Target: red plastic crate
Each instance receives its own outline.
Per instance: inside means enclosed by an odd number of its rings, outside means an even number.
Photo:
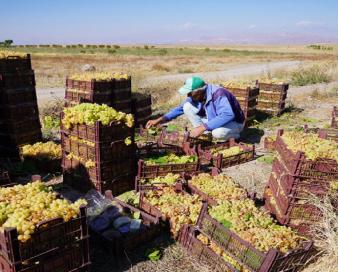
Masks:
[[[113,101],[111,105],[112,107],[118,111],[124,112],[127,113],[131,113],[132,111],[132,104],[131,99],[126,99],[128,100],[118,101]]]
[[[36,100],[32,103],[28,103],[13,105],[6,105],[0,106],[1,119],[4,120],[8,119],[18,121],[22,121],[29,118],[33,118],[38,119],[39,117],[39,113],[38,106]]]
[[[114,80],[108,81],[97,81],[95,80],[87,81],[73,80],[66,77],[66,87],[72,89],[84,90],[89,91],[102,91],[113,90],[114,88]]]
[[[260,91],[259,88],[253,87],[255,88],[250,87],[244,88],[237,88],[222,86],[229,91],[236,97],[247,98],[245,99],[249,100],[253,98],[255,98],[259,95]]]
[[[31,118],[25,118],[17,120],[9,119],[3,120],[5,121],[0,121],[0,134],[16,134],[14,135],[24,134],[31,131],[37,131],[41,130],[41,128],[40,121],[38,117],[33,117]]]
[[[68,102],[85,103],[89,103],[106,104],[110,106],[111,104],[111,90],[105,91],[96,92],[92,91],[86,91],[80,90],[80,92],[76,91],[73,90],[75,89],[71,89],[67,88],[65,94],[65,98]]]
[[[9,57],[0,59],[0,72],[13,73],[23,71],[28,71],[32,69],[31,62],[31,58],[30,54],[28,54],[24,57],[12,56],[7,56]]]
[[[129,145],[125,145],[125,140],[120,140],[112,142],[94,142],[94,147],[77,141],[72,139],[66,134],[62,133],[61,135],[62,147],[63,151],[68,153],[72,153],[79,157],[80,157],[87,161],[92,160],[98,162],[120,162],[123,160],[134,157],[135,152],[135,146],[133,143]]]
[[[213,272],[222,272],[226,271],[233,272],[238,272],[232,265],[227,263],[224,258],[215,253],[212,249],[205,245],[197,238],[198,230],[194,227],[189,225],[185,225],[182,229],[184,229],[181,232],[180,243],[186,250],[189,254],[195,257],[197,261],[203,264],[207,264],[211,268]]]
[[[337,129],[335,128],[329,128],[325,129],[320,129],[319,128],[318,133],[321,138],[323,138],[338,142],[338,127]]]
[[[275,151],[275,141],[271,140],[269,137],[265,137],[264,139],[263,146],[264,144],[264,149],[265,149],[271,152],[274,151]]]
[[[35,102],[35,104],[37,100],[35,87],[24,87],[26,88],[10,89],[1,89],[0,87],[0,104],[3,103],[7,105],[14,105],[28,103]]]
[[[259,96],[259,100],[262,101],[266,101],[277,102],[284,101],[287,97],[287,92],[285,91],[276,92],[266,91],[261,90]]]
[[[289,84],[286,83],[282,84],[275,84],[260,82],[258,82],[258,86],[260,90],[263,90],[267,92],[279,92],[277,93],[283,92],[287,92],[287,91],[289,88]]]
[[[9,89],[21,88],[30,87],[34,87],[35,85],[35,77],[34,72],[35,71],[32,70],[18,73],[0,73],[0,88]]]
[[[0,234],[0,255],[2,261],[15,269],[19,268],[23,265],[34,265],[35,262],[51,257],[53,257],[65,249],[75,246],[81,242],[85,243],[88,239],[88,231],[86,213],[86,207],[82,206],[79,212],[79,217],[66,222],[64,222],[62,218],[57,218],[50,220],[43,221],[38,224],[37,229],[32,235],[31,239],[22,244],[18,239],[18,234],[16,228],[5,228],[4,232]],[[22,271],[20,270],[12,270],[15,271]],[[88,244],[87,246],[87,253],[88,251]]]
[[[285,100],[283,101],[276,101],[278,102],[270,101],[266,101],[258,99],[258,102],[256,108],[261,111],[280,111],[285,109]]]
[[[11,147],[18,146],[26,144],[32,144],[42,140],[42,136],[40,128],[29,131],[21,131],[21,133],[14,133],[0,132],[0,145],[6,147]]]
[[[198,155],[201,161],[204,162],[210,163],[219,169],[225,168],[243,163],[253,160],[255,157],[255,149],[254,145],[252,146],[245,145],[244,143],[236,143],[232,137],[228,142],[217,144],[204,148],[198,147]],[[244,151],[242,153],[224,158],[222,154],[218,154],[214,155],[211,153],[211,149],[216,148],[222,148],[227,149],[234,146],[238,146]]]
[[[275,249],[271,249],[267,252],[260,251],[248,242],[239,237],[236,233],[225,227],[220,223],[208,214],[208,206],[205,202],[201,211],[197,224],[197,229],[224,250],[224,252],[233,258],[247,269],[251,271],[267,272],[268,271],[297,271],[303,267],[308,259],[314,254],[313,242],[311,241],[306,242],[298,249],[287,252],[289,253],[284,254]]]
[[[113,122],[106,126],[102,125],[102,122],[96,121],[94,125],[89,126],[84,124],[80,125],[73,125],[70,129],[66,129],[61,122],[61,132],[63,133],[93,142],[112,142],[120,140],[124,140],[128,137],[131,137],[134,133],[134,128],[130,128],[125,125],[121,123]]]
[[[311,160],[307,159],[304,153],[299,151],[296,153],[292,152],[284,142],[282,138],[283,130],[279,130],[277,134],[276,144],[275,144],[278,155],[282,164],[286,167],[289,172],[289,174],[301,177],[304,177],[320,179],[328,179],[326,178],[334,179],[338,179],[338,166],[337,161],[323,158],[319,158],[315,160]]]
[[[331,127],[334,128],[338,129],[336,128],[338,128],[338,123],[337,119],[338,115],[338,110],[336,106],[333,107],[332,116]]]

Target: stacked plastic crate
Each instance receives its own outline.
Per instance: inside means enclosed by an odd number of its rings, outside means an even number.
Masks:
[[[259,88],[253,87],[248,84],[229,82],[223,82],[221,85],[232,93],[236,98],[240,104],[241,107],[245,115],[246,119],[246,125],[250,124],[256,117],[256,112],[257,100],[259,93]]]
[[[332,116],[331,127],[334,128],[338,129],[338,122],[337,118],[338,114],[338,110],[336,106],[335,105],[332,112]]]
[[[135,121],[135,127],[144,126],[151,117],[152,113],[152,109],[151,106],[152,104],[151,95],[148,95],[140,93],[133,93],[132,96],[132,114],[134,115]]]
[[[257,107],[257,111],[258,110],[269,115],[275,116],[279,116],[284,112],[285,108],[285,101],[287,97],[287,91],[289,87],[289,84],[283,83],[278,84],[276,83],[272,83],[258,82],[259,92]]]
[[[329,194],[336,185],[334,184],[338,179],[338,166],[335,160],[320,158],[313,160],[306,157],[304,153],[299,151],[296,153],[291,151],[283,139],[283,130],[280,130],[275,141],[275,149],[277,153],[277,157],[273,163],[273,170],[268,183],[265,189],[264,195],[266,208],[274,215],[281,224],[285,224],[296,229],[301,233],[307,235],[311,235],[311,227],[317,223],[321,216],[321,212],[314,204],[310,202],[311,197],[315,196],[321,199]],[[338,208],[338,203],[331,203]]]
[[[66,78],[66,90],[65,92],[66,106],[73,106],[84,102],[89,103],[106,104],[121,112],[131,113],[131,77],[125,74],[117,73],[112,73],[109,75],[109,79],[103,80],[94,79],[97,74],[93,73],[83,73],[83,74],[72,76]],[[91,79],[88,80],[82,80],[82,77]],[[92,74],[92,78],[90,78]]]
[[[21,54],[0,52],[0,157],[5,157],[18,158],[19,154],[19,146],[25,144],[30,144],[41,140],[41,130],[35,85],[35,76],[31,66],[31,59],[29,54]]]
[[[63,156],[62,162],[64,182],[79,190],[84,191],[94,188],[102,192],[106,190],[110,190],[116,195],[131,189],[134,185],[135,165],[135,149],[133,137],[134,129],[128,127],[124,124],[119,122],[113,122],[108,125],[104,125],[98,121],[93,125],[74,125],[67,130],[62,124],[62,132],[61,132]],[[131,144],[127,144],[126,139],[130,140]]]

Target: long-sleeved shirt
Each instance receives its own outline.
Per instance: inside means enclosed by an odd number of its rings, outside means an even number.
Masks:
[[[222,127],[235,119],[235,115],[233,111],[227,96],[223,95],[218,96],[213,100],[213,94],[222,87],[211,84],[207,84],[206,93],[206,99],[205,103],[193,101],[191,97],[189,97],[180,105],[176,107],[164,115],[164,120],[168,121],[172,120],[183,114],[183,105],[188,102],[194,106],[199,109],[199,116],[205,110],[208,121],[204,125],[206,129],[210,131],[218,128]]]

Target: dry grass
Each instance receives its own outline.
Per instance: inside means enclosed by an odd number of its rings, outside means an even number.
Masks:
[[[323,215],[321,219],[314,226],[313,230],[313,235],[316,247],[318,248],[319,252],[322,256],[319,260],[308,267],[304,272],[337,272],[338,270],[338,210],[332,206],[332,200],[337,201],[338,194],[334,194],[324,199],[320,199],[316,197],[311,198],[311,202],[320,210]]]

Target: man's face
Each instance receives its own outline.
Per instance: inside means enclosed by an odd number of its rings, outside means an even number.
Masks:
[[[203,88],[201,89],[199,89],[188,94],[188,96],[190,96],[194,101],[203,102],[205,99],[205,89]]]

